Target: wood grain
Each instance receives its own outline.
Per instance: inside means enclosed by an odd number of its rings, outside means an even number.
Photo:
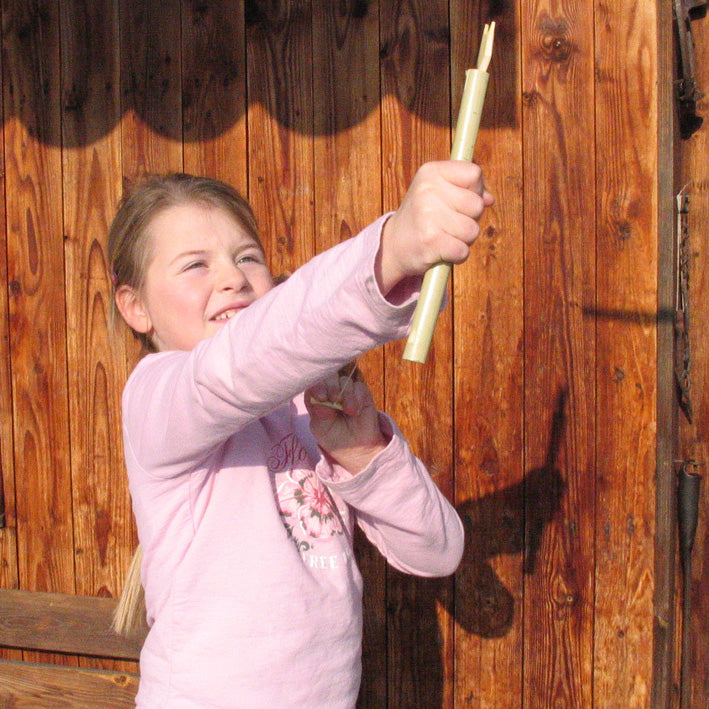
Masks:
[[[655,8],[644,3],[600,4],[595,19],[595,92],[596,154],[600,167],[596,177],[597,255],[597,463],[594,702],[599,706],[647,707],[650,697],[652,671],[653,537],[655,531],[654,504],[656,384],[657,234],[656,76],[656,37]]]
[[[657,333],[657,472],[655,480],[656,521],[654,573],[653,686],[650,700],[653,707],[672,707],[676,695],[673,670],[678,625],[674,605],[676,599],[677,554],[676,473],[679,446],[678,423],[679,411],[674,366],[674,320],[672,316],[676,294],[675,282],[676,275],[675,194],[681,187],[678,162],[680,151],[673,148],[679,141],[678,127],[675,123],[675,92],[671,82],[657,82],[658,167],[657,220],[658,268],[657,303],[658,310]],[[675,31],[672,6],[661,2],[657,7],[657,75],[662,76],[672,75]]]
[[[120,134],[112,129],[120,123],[120,96],[119,17],[113,2],[98,2],[87,5],[74,3],[62,4],[62,108],[63,142],[63,196],[65,227],[66,306],[73,315],[67,334],[68,378],[71,395],[69,413],[72,448],[72,507],[74,512],[76,588],[78,594],[118,597],[136,542],[122,448],[121,442],[121,393],[127,374],[132,343],[111,327],[111,294],[106,237],[121,190]],[[135,667],[82,660],[83,665],[135,671]]]
[[[523,656],[523,561],[524,544],[523,421],[524,409],[523,286],[522,133],[520,89],[519,3],[514,3],[503,13],[490,15],[489,3],[479,7],[465,1],[451,4],[453,107],[458,105],[462,94],[465,70],[475,65],[483,21],[496,20],[495,37],[488,88],[474,158],[483,168],[486,186],[494,195],[497,203],[485,214],[480,235],[465,266],[454,269],[455,500],[466,527],[466,552],[455,578],[455,706],[486,707],[519,707],[522,700]]]
[[[423,581],[388,572],[379,556],[360,540],[356,550],[367,583],[362,707],[665,707],[653,687],[676,705],[677,655],[669,625],[673,563],[668,555],[674,521],[671,515],[673,423],[658,417],[668,409],[666,338],[667,265],[658,251],[667,227],[668,77],[666,4],[595,2],[419,0],[327,2],[323,0],[165,0],[159,3],[2,0],[3,203],[0,213],[0,458],[8,526],[0,532],[0,586],[116,596],[135,540],[121,456],[119,395],[139,350],[124,328],[111,336],[105,238],[122,185],[147,172],[186,170],[222,178],[251,196],[274,273],[288,272],[397,206],[420,162],[447,157],[465,69],[474,63],[483,21],[498,22],[491,74],[476,156],[497,199],[468,263],[454,270],[448,307],[439,320],[428,365],[403,363],[399,342],[363,359],[378,404],[390,412],[466,521],[466,554],[455,581]],[[707,101],[701,100],[706,125],[681,146],[681,185],[690,182],[693,424],[680,419],[680,456],[708,461],[706,256],[702,236],[707,216]],[[709,543],[704,483],[692,583],[693,703],[709,702],[707,667]],[[1,676],[37,688],[36,701],[55,706],[51,692],[67,685],[49,670],[11,666]],[[706,91],[708,23],[694,20],[700,87]],[[75,663],[71,654],[52,657],[31,652],[28,658]]]
[[[139,680],[136,676],[124,673],[110,672],[27,663],[0,661],[0,704],[16,709],[93,709],[133,709]]]
[[[249,104],[248,127],[249,198],[258,219],[272,274],[276,276],[290,273],[315,254],[313,202],[314,198],[313,132],[314,118],[312,99],[312,11],[310,2],[292,4],[284,0],[272,3],[268,14],[247,27],[247,69]]]
[[[130,0],[119,0],[120,51],[122,172],[125,180],[132,181],[147,173],[159,173],[183,170],[181,63],[181,0],[165,0],[161,2],[135,3]]]
[[[186,172],[219,178],[247,195],[246,100],[246,62],[244,23],[244,3],[237,0],[221,1],[190,0],[183,3],[182,20],[182,68],[184,168]]]
[[[450,29],[447,2],[396,2],[380,4],[381,39],[383,208],[386,212],[398,206],[418,168],[423,162],[448,158],[450,154],[450,115],[448,95],[450,56]],[[452,579],[422,580],[389,571],[387,587],[388,657],[388,703],[395,707],[452,706],[453,644],[451,617],[448,611],[452,605]],[[451,444],[453,431],[452,352],[452,317],[450,307],[439,316],[433,342],[426,365],[402,361],[403,341],[385,347],[386,409],[398,423],[416,454],[424,461],[442,491],[453,501],[453,453]]]
[[[7,223],[4,199],[0,207],[0,283],[4,287],[0,287],[0,499],[2,519],[0,530],[0,588],[15,588],[19,587],[16,527],[16,516],[13,433],[13,419],[9,312],[8,308],[7,269]],[[0,649],[0,657],[11,659],[21,659],[21,652],[12,650]],[[0,186],[4,195],[5,184],[4,150],[0,156]],[[0,82],[2,82],[2,56],[0,52]],[[3,89],[0,84],[0,96]]]
[[[314,210],[316,251],[320,252],[356,234],[381,214],[381,173],[378,53],[379,27],[377,2],[369,3],[364,13],[356,13],[356,4],[339,3],[317,0],[313,4],[313,60],[314,160]],[[356,558],[364,580],[364,626],[362,682],[358,704],[359,708],[384,706],[386,702],[386,575],[384,560],[361,534],[356,535]],[[360,367],[380,409],[384,404],[384,386],[383,354],[381,350],[361,357]]]
[[[73,530],[69,447],[67,364],[66,348],[67,330],[64,283],[59,91],[60,82],[59,23],[56,6],[49,3],[22,4],[3,2],[2,11],[4,53],[13,59],[5,67],[3,93],[6,118],[4,129],[5,187],[11,198],[7,203],[7,273],[9,292],[10,344],[13,391],[13,426],[17,513],[17,535],[19,582],[26,589],[74,592]],[[57,662],[72,662],[71,658],[62,657]]]
[[[34,592],[15,590],[0,590],[0,605],[2,609],[0,620],[0,646],[131,660],[137,660],[147,631],[144,625],[129,637],[119,636],[111,628],[112,617],[116,606],[116,599],[65,594]]]
[[[592,678],[594,577],[595,463],[595,387],[588,375],[596,366],[594,313],[596,308],[594,163],[592,148],[596,138],[589,115],[593,113],[593,16],[592,7],[579,2],[559,8],[545,2],[527,3],[522,18],[522,64],[525,186],[524,195],[525,250],[524,269],[525,313],[525,511],[524,656],[524,706],[589,707],[594,702]]]
[[[690,706],[709,706],[709,600],[706,593],[709,584],[709,310],[706,306],[709,289],[709,252],[706,237],[709,220],[709,120],[706,97],[699,102],[699,113],[704,119],[701,129],[678,147],[681,159],[679,187],[687,186],[690,202],[689,222],[691,259],[690,264],[690,312],[691,392],[694,414],[691,424],[681,414],[679,418],[680,440],[680,458],[697,460],[701,466],[696,470],[702,477],[699,506],[699,519],[692,558],[693,572],[689,587],[692,598],[692,619],[684,619],[678,614],[676,637],[680,637],[682,621],[691,623],[691,652],[690,663],[692,675]],[[709,28],[707,19],[692,22],[697,64],[697,84],[705,92],[709,85]],[[678,682],[679,655],[674,674]]]

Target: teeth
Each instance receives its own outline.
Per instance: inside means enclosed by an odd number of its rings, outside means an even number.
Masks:
[[[220,314],[214,318],[216,321],[227,320],[231,318],[238,311],[235,309],[230,309]]]

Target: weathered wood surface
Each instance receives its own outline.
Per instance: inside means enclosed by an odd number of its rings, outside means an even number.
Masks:
[[[122,189],[120,138],[111,128],[120,121],[118,34],[115,9],[110,1],[87,4],[70,3],[62,6],[62,30],[63,139],[73,147],[62,151],[64,222],[64,249],[68,313],[72,313],[66,349],[72,365],[68,370],[70,428],[76,593],[83,595],[115,596],[119,593],[135,542],[122,453],[116,434],[120,429],[121,384],[129,370],[124,341],[114,338],[111,326],[110,279],[108,275],[105,236]]]
[[[137,356],[137,345],[126,331],[110,332],[106,228],[123,185],[145,172],[188,171],[224,178],[249,196],[259,219],[272,271],[285,274],[397,205],[420,162],[447,157],[465,70],[475,62],[483,22],[498,22],[491,80],[476,154],[498,203],[487,213],[469,262],[453,272],[448,309],[440,317],[427,366],[401,362],[401,342],[365,357],[362,364],[378,403],[392,414],[466,522],[465,560],[454,580],[422,581],[395,574],[362,542],[356,548],[366,582],[363,707],[650,706],[653,677],[654,572],[665,547],[654,542],[658,383],[658,275],[664,263],[657,247],[659,130],[657,8],[654,3],[553,4],[544,0],[375,2],[166,0],[143,3],[115,0],[18,3],[2,0],[3,180],[6,198],[0,216],[0,461],[7,526],[0,530],[0,587],[116,597],[135,544],[120,444],[120,389]],[[703,373],[707,355],[703,245],[693,241],[693,343],[696,422],[682,429],[684,455],[707,459]],[[703,510],[695,562],[694,691],[700,706],[709,693],[703,684],[709,615],[701,590],[708,582],[706,514]],[[692,220],[698,235],[706,218],[706,125],[684,149],[687,180],[694,180]],[[63,655],[55,661],[100,664]]]
[[[7,223],[4,199],[0,208],[0,354],[0,515],[2,522],[0,529],[0,588],[15,588],[19,586],[17,563],[16,519],[14,461],[11,362],[8,308],[7,233]],[[18,659],[22,657],[20,652],[0,648],[0,657]],[[0,156],[0,183],[4,195],[5,189],[4,150]],[[0,54],[0,67],[2,66],[2,58]],[[3,74],[0,68],[0,82]],[[3,89],[0,85],[0,96]]]
[[[420,1],[407,3],[382,3],[380,7],[382,92],[382,164],[384,211],[395,209],[400,202],[419,165],[426,161],[449,157],[451,141],[449,101],[450,50],[449,46],[450,24],[447,1]],[[413,708],[423,706],[450,707],[453,700],[453,661],[452,588],[451,579],[423,580],[387,570],[388,705]],[[451,308],[440,317],[426,367],[402,361],[403,343],[395,343],[385,348],[385,407],[397,421],[419,456],[426,462],[440,488],[453,500],[454,492],[453,448],[450,443],[453,430],[453,404],[449,387],[452,380],[452,323]],[[414,400],[426,404],[412,406]]]
[[[17,709],[133,709],[138,685],[138,676],[126,673],[102,671],[23,662],[0,661],[0,705]]]
[[[656,503],[656,521],[654,575],[654,626],[652,707],[672,706],[677,697],[673,681],[674,641],[677,631],[676,614],[674,610],[676,574],[676,544],[678,528],[676,517],[675,472],[678,453],[678,409],[674,373],[674,325],[672,315],[676,293],[676,260],[666,257],[675,253],[676,237],[675,203],[676,181],[680,178],[677,167],[680,150],[673,147],[679,142],[679,132],[675,122],[675,86],[669,82],[657,82],[657,117],[659,128],[657,136],[658,169],[657,220],[658,275],[657,310],[657,467],[655,493]],[[673,10],[668,2],[657,5],[658,34],[657,76],[669,75],[673,72],[675,30],[672,20]]]
[[[247,68],[249,104],[248,119],[248,195],[259,221],[273,276],[286,275],[314,255],[314,178],[313,133],[314,107],[312,101],[313,83],[312,16],[306,3],[300,8],[294,5],[292,14],[288,3],[276,3],[272,13],[252,18],[247,28]]]
[[[381,23],[374,12],[358,13],[355,4],[339,3],[318,0],[312,4],[313,32],[313,89],[314,105],[313,182],[315,251],[322,251],[355,234],[382,213],[381,138],[379,99],[379,33]],[[363,645],[363,676],[359,705],[373,709],[387,703],[387,676],[381,663],[387,652],[386,565],[380,555],[362,539],[358,539],[356,553],[368,592],[364,600],[366,617]],[[387,379],[384,375],[384,354],[381,350],[362,357],[359,364],[368,381],[372,382],[372,391],[378,406],[384,407]]]
[[[683,621],[691,624],[691,707],[709,707],[709,596],[706,591],[709,586],[709,310],[706,306],[709,296],[709,245],[707,238],[709,219],[709,107],[706,97],[709,90],[709,19],[692,21],[692,31],[696,44],[697,84],[706,96],[698,103],[698,113],[704,120],[701,129],[682,145],[680,177],[675,185],[679,188],[685,186],[690,199],[689,225],[690,239],[690,315],[691,393],[694,415],[691,423],[680,413],[680,439],[679,458],[696,460],[700,466],[694,471],[702,476],[699,506],[699,518],[692,559],[693,572],[689,585],[692,601],[692,619],[683,619],[678,611],[677,629],[680,633]],[[678,594],[678,608],[682,596]]]
[[[179,171],[183,168],[182,129],[182,83],[181,0],[164,0],[136,4],[131,0],[119,0],[121,115],[121,152],[123,177],[130,181],[146,173]]]
[[[207,3],[196,0],[190,0],[182,5],[182,52],[183,56],[182,89],[184,171],[194,174],[208,174],[228,182],[245,194],[247,190],[247,168],[248,162],[246,132],[246,43],[242,0],[229,0]]]
[[[41,11],[29,4],[6,2],[2,3],[3,47],[6,62],[3,81],[5,176],[7,247],[7,286],[9,293],[9,339],[11,358],[16,505],[17,561],[19,581],[25,589],[73,593],[75,589],[73,526],[71,500],[70,437],[68,413],[66,290],[64,280],[59,22],[57,5],[44,4]],[[72,660],[57,656],[56,662]]]
[[[595,695],[593,682],[594,526],[596,512],[595,383],[589,373],[596,371],[596,222],[595,155],[588,147],[597,141],[592,122],[583,133],[576,128],[594,113],[594,15],[592,6],[580,3],[565,6],[563,12],[549,2],[528,3],[522,15],[522,113],[524,157],[524,247],[525,454],[524,665],[524,705],[578,707],[614,704]]]
[[[610,705],[633,707],[649,706],[652,685],[653,537],[655,530],[654,480],[656,461],[656,342],[658,257],[657,248],[657,203],[656,44],[655,7],[645,2],[600,5],[596,19],[595,114],[596,136],[595,151],[598,161],[595,208],[597,213],[596,377],[596,563],[595,586],[594,700],[599,706]]]
[[[111,628],[112,617],[116,604],[114,599],[75,595],[0,589],[0,646],[137,661],[147,630],[144,626],[128,637],[117,635]]]
[[[512,11],[496,18],[495,49],[490,66],[491,76],[474,158],[485,167],[485,179],[496,198],[468,264],[453,271],[454,290],[455,498],[466,528],[466,551],[455,581],[455,706],[488,707],[521,707],[523,679],[524,521],[524,467],[523,446],[524,410],[523,183],[520,56],[520,19],[518,6]],[[482,24],[487,18],[486,7],[460,1],[451,19],[453,105],[457,107],[463,89],[464,73],[476,56]]]

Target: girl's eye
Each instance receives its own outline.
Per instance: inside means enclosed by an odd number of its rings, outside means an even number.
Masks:
[[[198,268],[205,267],[206,265],[204,261],[193,261],[195,262],[190,262],[185,268],[184,270],[190,270]]]
[[[237,258],[237,264],[244,263],[261,263],[261,259],[257,256],[253,254],[244,254]]]

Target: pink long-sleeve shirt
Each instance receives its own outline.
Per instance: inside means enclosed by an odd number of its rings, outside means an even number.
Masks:
[[[356,476],[326,462],[311,434],[301,392],[362,352],[407,334],[416,292],[400,290],[397,303],[386,300],[377,288],[373,267],[383,221],[379,220],[355,237],[316,257],[283,283],[231,319],[218,333],[188,352],[174,351],[145,356],[128,380],[123,397],[124,442],[131,494],[143,555],[142,575],[150,630],[141,654],[137,706],[142,709],[351,709],[356,703],[361,675],[362,581],[352,553],[353,528],[356,523],[396,569],[424,576],[450,575],[462,556],[463,536],[461,521],[389,418],[380,413],[380,423],[391,442]]]

